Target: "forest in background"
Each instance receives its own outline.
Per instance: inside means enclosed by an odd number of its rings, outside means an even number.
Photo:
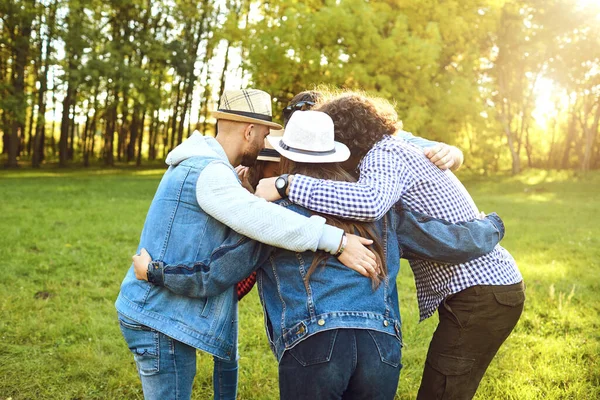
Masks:
[[[360,89],[393,101],[406,129],[422,136],[456,145],[465,151],[468,167],[481,174],[509,170],[515,175],[526,168],[600,170],[600,4],[593,0],[314,0],[302,1],[196,0],[0,0],[0,132],[3,164],[9,168],[24,165],[39,167],[44,163],[81,166],[127,163],[140,165],[159,159],[197,129],[206,134],[214,134],[214,121],[210,116],[224,88],[257,87],[273,95],[275,120],[292,95],[323,83],[337,87]]]

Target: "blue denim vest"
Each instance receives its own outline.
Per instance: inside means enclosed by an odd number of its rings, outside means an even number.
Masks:
[[[131,266],[126,276],[115,304],[118,312],[131,319],[161,332],[177,340],[227,360],[235,359],[237,342],[237,299],[233,286],[216,296],[205,298],[194,298],[178,295],[162,287],[137,279]],[[139,249],[146,248],[153,257],[167,262],[184,259],[193,260],[205,260],[210,258],[211,253],[221,245],[231,230],[205,213],[199,206],[196,199],[196,184],[200,173],[210,162],[223,162],[221,158],[209,150],[206,154],[188,159],[174,167],[170,167],[162,178],[149,210],[141,236]]]

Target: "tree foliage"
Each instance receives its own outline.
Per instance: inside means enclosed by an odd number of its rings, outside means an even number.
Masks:
[[[56,157],[60,164],[102,162],[107,165],[160,158],[197,128],[207,134],[213,130],[209,112],[226,86],[255,86],[271,93],[279,112],[294,94],[321,84],[366,91],[393,101],[408,131],[461,146],[469,157],[467,165],[484,172],[510,168],[516,174],[526,167],[591,169],[600,167],[600,42],[600,8],[592,2],[560,0],[378,0],[328,0],[288,1],[212,0],[192,1],[108,0],[0,0],[0,127],[8,167],[30,159],[33,167]]]

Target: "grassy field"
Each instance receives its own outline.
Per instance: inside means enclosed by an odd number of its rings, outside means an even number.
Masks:
[[[0,248],[0,399],[140,399],[142,395],[132,358],[120,334],[113,305],[131,256],[135,250],[147,209],[161,175],[161,170],[61,170],[0,172],[0,210],[2,235]],[[600,173],[575,178],[572,174],[534,171],[517,178],[467,179],[466,184],[481,209],[487,212],[498,211],[507,225],[507,235],[503,242],[518,262],[527,284],[527,301],[521,321],[492,364],[478,392],[477,399],[600,399],[600,216]],[[278,397],[276,364],[265,339],[258,296],[254,292],[241,303],[241,349],[240,399],[274,399]],[[412,274],[405,264],[399,280],[404,337],[403,369],[397,394],[398,399],[415,399],[426,350],[437,316],[419,325]],[[211,395],[212,358],[200,353],[193,399],[208,399]]]

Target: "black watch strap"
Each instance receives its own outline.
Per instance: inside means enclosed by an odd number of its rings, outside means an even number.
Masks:
[[[276,181],[276,182],[275,186],[278,192],[282,199],[288,198],[287,197],[287,190],[289,183],[289,174],[284,174],[280,175]],[[285,184],[281,187],[277,186],[277,181],[281,181],[279,180],[284,180]]]
[[[148,264],[147,278],[149,283],[160,286],[164,286],[164,274],[163,276],[164,263],[161,261],[153,261]]]

